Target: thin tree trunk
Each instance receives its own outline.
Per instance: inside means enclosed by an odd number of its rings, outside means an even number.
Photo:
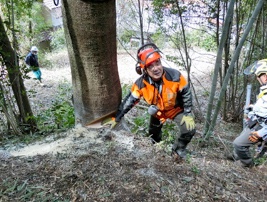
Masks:
[[[182,29],[183,42],[185,54],[186,54],[184,64],[185,62],[187,73],[188,78],[187,76],[187,79],[190,86],[191,81],[190,80],[190,76],[191,62],[191,58],[189,57],[187,44],[185,35],[185,31],[182,17],[182,12],[180,8],[179,3],[180,2],[176,1],[176,6],[177,4],[178,11],[180,22],[182,28],[181,31]]]
[[[7,121],[8,129],[9,131],[10,127],[9,127],[10,125],[14,132],[14,133],[18,135],[21,135],[21,131],[20,130],[15,116],[14,115],[12,106],[9,101],[5,99],[4,90],[2,85],[0,81],[0,107],[5,115]]]
[[[140,0],[138,0],[138,10],[139,16],[140,30],[140,34],[141,46],[145,45],[144,44],[144,39],[143,24],[143,16],[141,11],[141,7]]]
[[[230,77],[233,71],[235,64],[235,63],[237,60],[241,51],[243,45],[254,23],[262,8],[264,1],[265,0],[259,0],[253,13],[252,16],[249,21],[242,37],[231,60],[231,62],[228,70],[223,82],[223,85],[219,95],[218,101],[216,106],[211,124],[208,129],[207,133],[206,134],[206,139],[208,139],[211,135],[213,132],[217,119],[218,114],[220,109],[222,100]]]
[[[33,132],[37,129],[35,120],[33,119],[33,115],[24,84],[21,75],[19,67],[15,65],[18,58],[15,58],[15,52],[12,47],[8,37],[6,33],[4,25],[1,16],[0,17],[0,54],[2,57],[7,68],[9,78],[11,85],[16,101],[20,114],[18,118],[19,118],[22,124],[23,125],[27,127],[23,128],[28,131],[29,130]]]
[[[230,58],[229,60],[230,54],[229,56],[230,50],[230,39],[232,27],[232,21],[229,25],[228,31],[226,42],[224,48],[224,54],[225,56],[224,61],[224,65],[222,69],[223,70],[222,73],[222,80],[225,77],[227,70],[229,67],[229,62]],[[226,118],[227,101],[227,92],[225,92],[225,94],[223,102],[223,108],[222,115],[224,121]]]
[[[225,20],[222,32],[222,34],[220,42],[218,49],[215,66],[213,78],[212,82],[211,91],[209,98],[208,108],[205,122],[204,129],[204,135],[206,136],[210,136],[208,133],[211,121],[212,108],[215,94],[216,91],[217,79],[219,71],[222,67],[222,60],[223,48],[225,44],[227,39],[227,35],[229,34],[229,27],[233,17],[233,11],[235,0],[231,0],[230,2],[226,16],[226,20]]]

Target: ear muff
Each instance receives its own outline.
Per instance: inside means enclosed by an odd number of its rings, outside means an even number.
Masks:
[[[136,65],[135,71],[136,69],[137,74],[142,75],[142,69],[140,65],[139,64],[138,62]]]
[[[146,73],[145,67],[148,57],[152,54],[156,53],[156,57],[160,58],[161,57],[160,54],[161,52],[156,45],[152,43],[148,43],[139,48],[137,52],[137,63],[135,69],[137,73],[137,74],[142,75],[144,73]],[[140,54],[141,52],[145,53],[146,57],[144,58],[140,58],[143,57],[142,54]]]

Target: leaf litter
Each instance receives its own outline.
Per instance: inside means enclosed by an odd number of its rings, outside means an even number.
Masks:
[[[162,144],[152,144],[148,137],[132,133],[127,130],[111,130],[105,127],[95,128],[87,128],[78,125],[74,128],[58,134],[53,134],[42,141],[25,146],[12,147],[6,150],[0,150],[0,201],[101,201],[105,202],[116,201],[163,201],[242,201],[267,201],[267,172],[266,163],[261,166],[249,169],[242,168],[237,163],[226,160],[223,154],[225,149],[223,144],[212,139],[210,145],[202,148],[198,142],[201,137],[198,133],[188,147],[194,153],[184,161],[179,163],[173,161],[170,151]],[[47,78],[47,87],[41,87],[38,96],[43,96],[43,99],[32,98],[32,102],[48,99],[44,96],[50,96],[49,91],[52,95],[55,85],[52,77],[50,82]],[[70,75],[64,75],[66,68],[60,68],[57,72],[65,79],[70,80]],[[220,130],[220,138],[229,135],[229,131]],[[44,69],[43,74],[54,75],[53,71]],[[127,57],[124,54],[122,60],[127,61]],[[201,124],[196,126],[201,128]],[[230,139],[235,137],[226,137]]]

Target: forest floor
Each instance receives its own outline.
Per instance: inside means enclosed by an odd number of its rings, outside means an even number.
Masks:
[[[174,201],[206,201],[267,201],[267,163],[265,162],[260,166],[249,168],[242,168],[238,163],[226,160],[225,153],[231,151],[231,143],[241,130],[240,124],[227,123],[219,120],[214,135],[204,147],[200,143],[201,136],[199,131],[194,137],[188,147],[192,153],[183,161],[178,163],[171,158],[170,151],[171,146],[161,143],[153,145],[147,136],[130,133],[122,127],[112,130],[105,127],[87,127],[77,126],[67,131],[56,133],[46,136],[40,141],[29,144],[13,144],[3,146],[0,150],[0,202],[13,201],[82,201],[95,202],[128,201],[135,202]],[[37,111],[49,107],[57,91],[59,83],[66,82],[71,83],[70,69],[66,51],[50,57],[54,68],[42,68],[45,86],[40,86],[33,80],[28,80],[25,84],[27,88],[37,91],[36,95],[30,98],[33,109]],[[200,118],[204,113],[208,98],[207,93],[210,87],[213,63],[215,59],[214,55],[206,53],[192,53],[192,69],[191,76],[195,91],[197,92],[199,105],[195,112]],[[118,63],[119,73],[122,83],[131,83],[138,77],[134,69],[135,61],[126,53],[118,52]],[[199,117],[196,121],[197,130],[202,132],[203,122]],[[178,69],[183,70],[171,63],[167,63]],[[122,124],[130,124],[124,120]]]

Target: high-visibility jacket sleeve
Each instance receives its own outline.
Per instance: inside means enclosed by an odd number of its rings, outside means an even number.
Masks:
[[[26,56],[25,61],[25,63],[30,66],[35,67],[39,67],[38,56],[36,55],[32,55],[34,54],[30,53]]]
[[[186,85],[181,91],[182,101],[183,99],[183,105],[185,113],[187,113],[191,112],[192,104],[192,96],[191,89],[190,91],[189,85]]]
[[[176,102],[177,105],[175,106],[180,106],[185,109],[184,110],[185,113],[189,113],[191,112],[192,104],[192,94],[188,83],[185,77],[179,72],[179,80],[178,78],[179,84],[179,90]]]
[[[134,97],[131,91],[124,99],[122,103],[120,105],[115,117],[115,121],[118,122],[119,122],[124,115],[135,105],[140,101],[140,99],[135,97],[135,95]]]

